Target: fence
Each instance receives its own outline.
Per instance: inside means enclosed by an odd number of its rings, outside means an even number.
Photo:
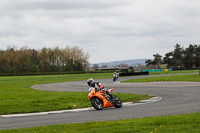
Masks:
[[[150,69],[148,70],[142,70],[142,72],[154,72],[167,71],[172,71],[172,69]]]

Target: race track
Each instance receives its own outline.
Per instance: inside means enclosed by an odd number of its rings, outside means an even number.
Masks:
[[[119,81],[137,78],[152,77],[154,76],[135,76],[129,77],[119,78],[117,82],[113,82],[112,79],[103,79],[99,80],[105,87],[110,88],[114,88],[114,93],[123,93],[144,94],[148,94],[146,95],[161,97],[162,99],[156,102],[146,104],[142,104],[131,106],[124,106],[120,109],[112,108],[108,108],[101,111],[91,110],[76,111],[61,113],[53,113],[42,115],[38,115],[22,117],[10,117],[8,118],[0,117],[0,129],[8,129],[21,128],[34,127],[44,125],[50,125],[72,123],[78,123],[96,121],[107,121],[125,119],[139,118],[143,117],[154,116],[168,115],[189,113],[196,112],[200,112],[200,82],[163,82],[141,83],[119,83]],[[59,83],[40,85],[33,86],[32,88],[41,90],[58,91],[74,91],[78,92],[82,91],[87,92],[88,88],[86,81],[79,81],[75,82],[69,82]],[[167,75],[158,75],[161,76],[169,76]]]

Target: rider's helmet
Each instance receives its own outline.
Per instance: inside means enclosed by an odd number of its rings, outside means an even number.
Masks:
[[[92,87],[95,87],[95,83],[94,79],[91,78],[87,80],[87,84]]]
[[[116,73],[118,73],[118,70],[116,70]]]

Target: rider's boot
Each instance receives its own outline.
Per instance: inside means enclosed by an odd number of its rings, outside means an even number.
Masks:
[[[110,96],[110,102],[113,103],[114,96],[108,91],[105,92]]]

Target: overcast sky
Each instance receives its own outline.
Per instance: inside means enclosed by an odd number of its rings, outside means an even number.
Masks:
[[[9,45],[11,46],[15,45],[19,49],[25,46],[29,48],[38,50],[44,47],[51,48],[58,46],[61,48],[65,48],[67,46],[77,46],[81,48],[90,55],[90,63],[94,63],[114,61],[133,59],[144,59],[153,58],[153,54],[159,53],[163,56],[174,49],[174,46],[178,43],[182,46],[187,47],[191,44],[200,44],[200,0],[0,0],[0,50],[6,50]]]

